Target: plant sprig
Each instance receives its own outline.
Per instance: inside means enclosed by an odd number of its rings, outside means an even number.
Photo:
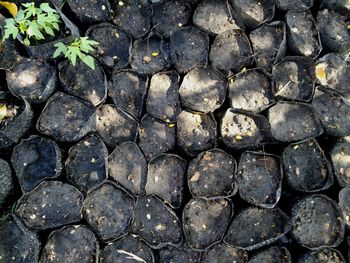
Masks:
[[[53,55],[53,59],[63,54],[71,63],[74,67],[76,64],[77,58],[78,58],[84,63],[92,69],[94,70],[95,68],[94,58],[88,53],[93,52],[95,48],[99,43],[93,40],[91,40],[87,37],[79,37],[81,38],[76,38],[68,45],[63,44],[65,43],[59,42],[54,45],[57,48]]]
[[[48,3],[44,3],[40,4],[39,8],[35,7],[35,2],[21,4],[25,8],[18,11],[15,18],[10,18],[5,20],[6,24],[4,25],[5,30],[3,39],[7,39],[11,37],[15,40],[19,33],[24,37],[23,43],[28,46],[31,44],[31,38],[37,41],[45,39],[44,34],[55,36],[55,30],[59,32],[59,24],[61,23],[61,19],[58,13],[55,9],[51,8]]]

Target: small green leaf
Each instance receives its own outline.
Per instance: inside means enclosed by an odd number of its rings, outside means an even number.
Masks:
[[[17,21],[22,21],[24,18],[24,14],[23,10],[19,10],[17,13],[16,17],[15,18],[16,21],[19,22]]]
[[[46,21],[49,23],[58,22],[56,23],[60,22],[60,16],[56,14],[45,14],[46,18]]]
[[[98,45],[99,43],[99,42],[89,39],[89,37],[85,36],[86,37],[82,37],[80,38],[82,42],[85,42],[90,44],[91,45]]]
[[[73,66],[77,65],[76,64],[76,60],[77,58],[76,54],[71,54],[69,57],[70,60]]]
[[[27,8],[28,8],[33,4],[31,3],[22,3],[22,7],[23,6]]]
[[[65,56],[70,60],[73,66],[77,65],[76,64],[77,57],[81,58],[84,55],[82,55],[80,50],[79,47],[73,46],[68,46],[68,48]]]
[[[37,23],[40,25],[44,27],[46,23],[47,18],[45,14],[38,14],[37,17]]]
[[[94,50],[94,48],[90,45],[84,42],[83,41],[80,45],[81,50],[86,53],[90,53],[89,52]]]
[[[55,34],[53,30],[48,26],[44,26],[44,29],[46,33],[52,36],[55,36]]]
[[[80,46],[81,41],[80,40],[79,38],[75,38],[73,42],[70,43],[70,46]]]
[[[58,12],[54,9],[50,7],[48,3],[43,3],[40,5],[40,9],[45,12],[48,13],[56,13]]]
[[[58,31],[59,31],[59,27],[58,23],[54,23],[56,22],[52,23],[51,22],[51,26]]]
[[[95,46],[99,45],[99,42],[92,40],[87,40],[90,45]]]
[[[88,53],[89,53],[89,52],[94,50],[94,46],[97,46],[99,43],[95,41],[87,39],[89,38],[87,37],[81,37],[80,40],[81,40],[80,47],[83,52]]]
[[[82,52],[89,53],[89,52],[95,50],[89,45],[88,45],[81,43],[80,48]]]
[[[54,44],[54,47],[59,48],[62,46],[64,46],[66,45],[62,42],[58,42]]]
[[[11,18],[5,20],[6,24],[6,26],[14,26],[16,23],[15,19]]]
[[[67,51],[67,47],[63,44],[65,43],[59,42],[55,44],[54,43],[54,47],[58,48],[54,51],[53,58],[55,58],[61,55],[61,54],[66,55]]]
[[[30,42],[28,38],[26,38],[24,39],[24,43],[26,46],[30,46]]]
[[[33,16],[33,17],[35,16],[37,12],[37,8],[35,6],[34,2],[31,3],[25,4],[22,5],[26,7],[26,9],[24,11],[25,15],[25,19],[27,19]],[[40,12],[40,9],[39,10]]]
[[[12,204],[11,211],[13,213],[15,213],[15,211],[17,204],[18,201],[16,201]]]
[[[93,70],[95,70],[95,66],[94,59],[92,56],[88,55],[86,55],[82,60],[83,62]]]
[[[28,21],[20,21],[18,24],[18,28],[21,33],[24,34],[27,30],[28,26],[28,22],[27,24]]]
[[[5,28],[3,39],[8,39],[12,34],[13,39],[16,39],[17,35],[18,35],[19,31],[15,24],[15,20],[11,18],[12,19],[6,19],[6,24],[4,28]]]
[[[27,30],[28,36],[30,37],[34,36],[34,38],[38,40],[45,39],[44,35],[41,33],[38,27],[38,24],[34,23],[35,22],[31,22],[29,25],[28,29]]]

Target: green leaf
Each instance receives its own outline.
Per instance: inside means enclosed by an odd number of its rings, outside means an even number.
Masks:
[[[6,26],[14,26],[16,23],[15,19],[11,18],[5,20],[6,24]]]
[[[12,34],[13,39],[16,39],[17,35],[18,35],[19,31],[15,23],[15,20],[11,18],[10,19],[6,19],[6,23],[4,27],[5,28],[4,35],[3,39],[8,39]]]
[[[59,23],[60,21],[60,16],[56,14],[45,14],[46,16],[46,20],[48,23],[52,23],[54,22]]]
[[[15,19],[17,22],[23,20],[25,16],[23,10],[19,10],[17,13],[17,14],[15,18]]]
[[[88,53],[91,51],[95,50],[94,49],[91,45],[85,42],[81,42],[80,47],[83,52]]]
[[[62,42],[58,42],[54,44],[54,47],[58,48],[62,46],[67,46]]]
[[[25,19],[27,19],[33,16],[33,18],[36,14],[38,10],[35,6],[34,2],[26,4],[22,4],[27,8],[24,10],[25,15]],[[39,10],[40,12],[40,9]]]
[[[30,46],[30,42],[28,38],[26,38],[24,39],[24,43],[26,46]]]
[[[93,57],[89,55],[85,55],[82,60],[83,62],[93,70],[95,70],[95,66],[94,59]]]
[[[81,42],[79,38],[75,38],[73,41],[73,42],[70,43],[70,46],[75,46],[79,47]]]
[[[34,38],[38,40],[45,39],[44,35],[41,33],[38,27],[38,24],[34,22],[30,22],[29,26],[27,30],[28,36],[30,37],[34,36]]]
[[[48,3],[43,3],[40,5],[40,9],[45,12],[48,13],[56,13],[58,12],[54,9],[50,7]]]
[[[15,213],[15,211],[18,201],[16,201],[12,204],[11,211],[13,213]]]
[[[77,65],[76,64],[77,57],[82,58],[83,56],[83,55],[80,50],[79,47],[73,46],[68,46],[68,48],[65,56],[70,60],[73,66]]]
[[[38,14],[37,17],[37,23],[42,26],[44,27],[46,24],[46,22],[47,18],[45,14]]]
[[[22,7],[23,6],[27,8],[31,6],[33,4],[31,3],[22,3]]]
[[[55,58],[61,55],[61,54],[66,55],[67,51],[67,48],[65,44],[61,42],[57,42],[59,43],[54,44],[54,48],[55,47],[57,48],[54,53],[53,56],[53,58]]]
[[[55,36],[55,34],[53,30],[48,26],[44,26],[44,29],[47,34],[53,36]]]
[[[59,31],[59,27],[58,23],[51,23],[51,26],[58,31]]]
[[[22,32],[22,34],[26,33],[27,29],[29,25],[28,26],[28,21],[26,20],[22,21],[21,20],[18,24],[18,28],[21,34]]]
[[[94,46],[99,45],[99,42],[92,40],[89,39],[89,37],[81,37],[81,41],[89,44],[90,45]]]
[[[88,53],[89,53],[89,52],[94,50],[94,46],[98,45],[99,43],[95,41],[87,39],[89,38],[87,37],[81,37],[80,40],[80,47],[83,52]]]

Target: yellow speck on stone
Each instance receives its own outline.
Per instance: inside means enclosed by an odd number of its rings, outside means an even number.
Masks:
[[[251,131],[247,131],[246,135],[247,133],[247,136],[252,137],[253,135]]]
[[[6,117],[7,113],[7,108],[6,104],[0,104],[0,122]]]
[[[119,1],[118,4],[120,6],[124,6],[124,2],[123,1]]]
[[[235,138],[237,140],[243,140],[243,137],[240,135],[236,135]]]
[[[203,224],[202,223],[202,227],[205,229],[209,228],[206,226],[208,225]]]
[[[176,124],[174,123],[172,123],[167,126],[171,128],[175,127]]]
[[[116,38],[120,38],[120,36],[118,32],[115,33]]]
[[[316,77],[321,80],[325,80],[326,78],[326,73],[324,65],[317,65],[316,68]]]
[[[166,230],[166,226],[162,224],[158,224],[155,226],[155,230],[159,231],[163,231]]]
[[[106,6],[105,5],[101,5],[103,6],[101,7],[104,12],[106,10]]]
[[[229,81],[232,85],[235,81],[235,78],[234,77],[230,77],[229,80]]]
[[[296,145],[292,148],[295,150],[297,150],[299,147],[299,145]]]
[[[204,103],[205,102],[208,102],[210,100],[207,98],[203,98]]]
[[[157,51],[153,52],[150,54],[154,57],[157,57],[159,54],[159,52],[155,52]]]
[[[343,149],[341,149],[340,154],[343,156],[345,156],[345,153]]]
[[[248,70],[247,69],[246,67],[243,67],[240,72],[241,73],[243,73]]]
[[[350,25],[349,26],[348,24],[347,29],[350,30]]]
[[[201,119],[201,115],[197,114],[194,115],[195,119],[195,123],[198,125],[200,125],[202,120]]]
[[[200,177],[200,173],[198,171],[196,172],[195,173],[191,178],[190,181],[193,182],[194,182],[198,181]]]
[[[143,59],[144,62],[146,63],[150,63],[152,59],[150,59],[152,58],[148,56],[144,56]]]

